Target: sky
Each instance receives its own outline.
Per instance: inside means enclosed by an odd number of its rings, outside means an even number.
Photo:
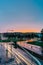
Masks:
[[[0,32],[6,32],[12,30],[14,30],[14,32],[40,32],[43,27],[43,0],[0,0]]]

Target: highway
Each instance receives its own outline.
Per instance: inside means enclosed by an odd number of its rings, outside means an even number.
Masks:
[[[40,59],[35,57],[36,57],[29,53],[27,50],[24,48],[27,47],[29,49],[30,45],[29,46],[28,45],[25,45],[23,44],[23,41],[21,45],[19,42],[17,43],[28,54],[28,56],[30,56],[33,59],[33,61],[37,63],[37,65],[43,65],[43,60]],[[28,46],[28,47],[27,47]],[[32,49],[31,49],[32,50]],[[38,49],[37,50],[38,50]]]
[[[9,50],[8,53],[10,53],[8,54],[9,57],[8,58],[12,55],[12,58],[14,58],[14,61],[7,64],[7,63],[5,64],[3,63],[1,65],[24,65],[23,62],[21,62],[20,58],[15,53],[13,54],[11,51],[11,50],[8,49]],[[5,44],[2,43],[2,44],[0,44],[1,49],[0,50],[3,50],[0,52],[2,57],[3,57],[3,61],[7,59],[5,59],[6,55],[5,55],[5,51],[7,49],[6,43]],[[9,48],[11,48],[9,47]],[[10,54],[10,56],[9,55]],[[2,53],[3,52],[3,53]],[[3,56],[2,55],[3,55]],[[5,56],[5,57],[4,57]]]
[[[2,46],[6,49],[7,49],[10,54],[16,59],[17,64],[15,64],[15,65],[19,64],[17,65],[41,65],[41,63],[34,57],[30,54],[23,48],[24,51],[23,51],[20,49],[19,48],[15,49],[11,44],[11,42],[9,43],[5,43],[3,44],[2,42]],[[25,50],[26,52],[27,53],[24,52]],[[11,65],[13,65],[12,63]],[[32,57],[33,57],[33,58],[32,59]],[[35,60],[35,61],[34,62],[34,60]]]
[[[9,44],[7,44],[3,46],[7,49],[7,45],[8,45],[8,51],[14,56],[16,55],[16,57],[18,60],[19,64],[21,61],[22,65],[31,65],[31,61],[25,57],[23,54],[20,53],[18,50],[12,47],[12,51],[11,48]],[[18,58],[17,57],[18,57]]]
[[[23,42],[18,42],[17,44],[22,46],[20,47],[23,47],[32,51],[40,55],[42,55],[41,48],[42,47],[30,44],[26,44],[28,43],[25,41],[21,41]]]

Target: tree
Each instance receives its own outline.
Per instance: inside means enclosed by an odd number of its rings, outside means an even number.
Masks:
[[[41,31],[41,40],[43,43],[43,28]],[[43,54],[43,46],[42,48],[42,56]]]
[[[41,31],[41,41],[43,41],[43,28]]]
[[[1,39],[1,33],[0,35],[0,41]]]
[[[34,38],[34,33],[32,33],[31,36],[31,38]]]

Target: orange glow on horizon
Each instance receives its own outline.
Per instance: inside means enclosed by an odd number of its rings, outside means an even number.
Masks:
[[[35,30],[31,29],[33,30],[10,30],[7,32],[24,32],[22,33],[31,32],[39,32],[38,29],[33,29]]]

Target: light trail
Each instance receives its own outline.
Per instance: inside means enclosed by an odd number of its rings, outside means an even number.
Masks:
[[[27,51],[27,50],[20,46],[23,50],[35,60],[38,64],[39,65],[41,65],[40,61],[35,57]]]
[[[10,48],[9,44],[6,45],[5,48],[7,48],[7,45],[8,45],[8,51],[12,53],[14,57],[15,55],[19,57],[19,59],[17,58],[17,61],[20,63],[21,61],[18,61],[20,59],[26,63],[26,65],[37,65],[38,62],[38,65],[41,65],[41,63],[38,61],[38,59],[36,59],[35,57],[28,52],[27,52],[27,50],[26,50],[23,47],[20,47],[30,56],[37,62],[36,64],[35,63],[31,63],[32,62],[19,52],[17,50],[12,47],[12,52],[11,52],[11,48]],[[14,55],[14,54],[16,54]],[[22,65],[23,65],[23,64]]]
[[[9,53],[12,54],[13,57],[17,59],[15,59],[17,63],[17,65],[22,64],[20,65],[24,65],[20,59],[16,54],[11,52],[11,50],[10,46],[5,43],[7,45],[3,45],[3,44],[1,45],[5,47],[4,48],[8,50]],[[7,49],[7,48],[8,48],[9,49]]]
[[[23,61],[25,61],[23,62],[27,65],[31,65],[32,64],[28,61],[29,60],[24,57],[26,56],[24,56],[19,52],[15,49],[13,47],[12,50],[14,52],[11,52],[11,49],[8,44],[8,51],[12,53],[14,56],[16,55]],[[7,48],[7,45],[4,47]],[[24,65],[23,63],[22,65]],[[16,50],[16,51],[15,52],[15,50]],[[14,54],[15,54],[15,55],[14,55]]]

